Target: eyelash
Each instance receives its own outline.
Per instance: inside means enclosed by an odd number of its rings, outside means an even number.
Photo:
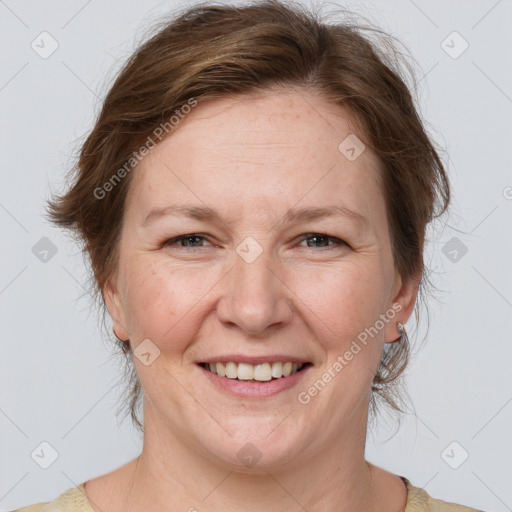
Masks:
[[[341,239],[320,233],[310,233],[303,235],[301,235],[300,240],[301,242],[313,237],[320,238],[325,238],[331,241],[334,241],[337,246],[348,246],[348,244]],[[207,238],[206,235],[192,233],[192,234],[183,235],[166,241],[163,243],[163,247],[171,246],[176,245],[177,242],[191,238],[198,238],[204,240]],[[178,248],[183,249],[198,249],[202,247],[197,247],[177,246]],[[333,245],[326,247],[334,247]],[[313,247],[307,247],[310,248],[315,248]]]

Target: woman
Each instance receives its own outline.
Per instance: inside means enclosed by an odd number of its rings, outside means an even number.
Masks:
[[[450,199],[449,183],[437,151],[425,131],[402,77],[361,31],[351,24],[326,25],[301,9],[274,0],[238,7],[203,5],[186,10],[137,50],[113,84],[95,126],[82,148],[74,182],[65,195],[50,202],[51,220],[79,235],[88,254],[98,292],[112,319],[115,336],[134,368],[130,402],[132,417],[145,436],[141,455],[124,466],[68,490],[49,504],[39,504],[19,510],[137,511],[216,510],[257,511],[290,510],[383,511],[476,510],[435,499],[406,479],[367,462],[364,457],[367,426],[378,397],[398,409],[392,385],[406,366],[408,345],[405,327],[424,284],[423,251],[426,225],[446,210]],[[140,397],[144,399],[143,426],[134,411]]]

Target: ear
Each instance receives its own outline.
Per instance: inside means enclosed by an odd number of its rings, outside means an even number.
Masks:
[[[108,310],[113,322],[114,334],[120,339],[124,341],[129,341],[129,334],[126,325],[126,317],[121,296],[114,281],[114,278],[109,278],[106,282],[103,291],[103,297]]]
[[[413,276],[405,280],[396,272],[395,284],[392,302],[389,305],[390,310],[397,312],[392,320],[386,324],[385,335],[385,343],[392,343],[400,340],[400,332],[397,327],[397,322],[404,324],[406,323],[413,311],[417,296],[422,273],[422,268]]]

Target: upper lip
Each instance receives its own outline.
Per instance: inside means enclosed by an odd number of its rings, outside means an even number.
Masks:
[[[235,354],[226,354],[228,355],[217,356],[199,360],[198,363],[215,363],[220,362],[225,363],[230,362],[251,364],[252,365],[257,365],[267,363],[271,364],[275,362],[309,363],[310,360],[300,357],[290,355],[280,354],[273,355],[251,356]]]

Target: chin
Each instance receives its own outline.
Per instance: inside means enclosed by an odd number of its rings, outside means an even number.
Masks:
[[[197,442],[203,444],[205,451],[209,452],[211,458],[215,459],[231,471],[254,474],[265,473],[270,469],[278,467],[284,467],[290,463],[296,462],[296,458],[301,456],[302,446],[308,444],[301,442],[297,437],[299,433],[293,433],[284,429],[280,432],[282,425],[274,421],[271,428],[268,421],[262,422],[252,420],[250,425],[243,425],[240,421],[236,422],[237,429],[233,428],[234,423],[230,423],[231,427],[224,427],[230,432],[234,432],[232,437],[222,429],[220,437],[209,436]],[[198,436],[203,437],[207,430],[203,430]]]

